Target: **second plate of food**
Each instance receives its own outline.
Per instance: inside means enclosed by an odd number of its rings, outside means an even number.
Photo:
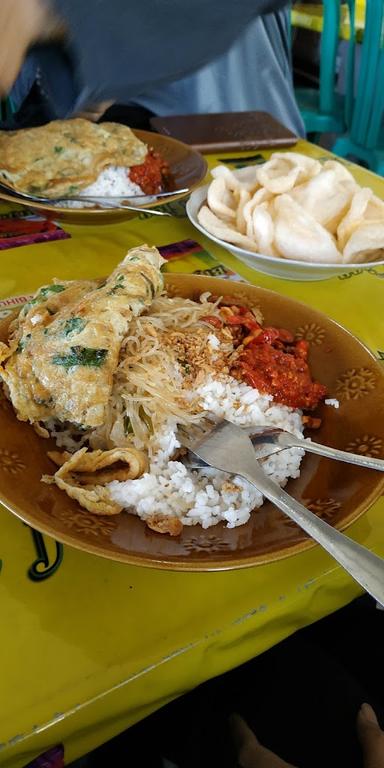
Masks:
[[[68,545],[118,561],[157,568],[194,571],[240,568],[269,562],[301,552],[314,544],[299,528],[243,481],[214,471],[188,470],[177,441],[176,424],[192,425],[208,412],[243,425],[271,424],[301,435],[306,426],[318,426],[313,439],[341,449],[382,457],[384,442],[384,375],[371,353],[342,327],[310,307],[261,288],[200,276],[166,275],[166,293],[161,294],[160,259],[156,249],[146,247],[133,249],[106,281],[53,282],[40,289],[12,325],[8,317],[1,325],[2,356],[1,375],[12,405],[4,394],[0,404],[0,501],[28,524]],[[267,459],[263,467],[297,499],[336,528],[343,529],[365,512],[383,491],[384,479],[380,473],[289,449]],[[311,376],[306,381],[293,377],[300,369]]]
[[[205,159],[192,148],[172,138],[147,131],[131,130],[126,126],[112,123],[94,124],[82,119],[53,122],[41,127],[13,132],[0,132],[0,181],[9,187],[9,195],[6,189],[0,192],[0,200],[20,203],[48,218],[82,224],[108,223],[131,218],[136,215],[133,210],[111,209],[70,202],[53,204],[22,200],[17,195],[18,190],[34,196],[55,198],[85,194],[97,196],[123,195],[149,195],[140,206],[144,210],[185,198],[204,178],[207,168]],[[172,193],[160,200],[150,199],[158,192]]]

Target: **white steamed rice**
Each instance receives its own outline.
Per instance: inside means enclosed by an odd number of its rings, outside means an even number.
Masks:
[[[96,181],[86,187],[77,193],[78,196],[128,196],[143,195],[143,191],[141,187],[130,180],[127,167],[118,166],[110,166],[101,171]],[[95,205],[92,203],[83,203],[69,200],[63,203],[59,203],[61,207],[89,207]]]
[[[170,457],[180,445],[176,437],[175,424],[168,423],[152,445],[149,471],[138,479],[124,482],[114,481],[109,486],[112,498],[130,512],[144,519],[157,514],[170,515],[180,518],[183,524],[189,526],[200,523],[205,529],[223,520],[230,529],[247,522],[253,509],[262,505],[263,495],[244,480],[210,468],[202,470],[188,470],[180,461],[169,461]],[[209,378],[193,393],[198,395],[204,411],[242,426],[262,425],[277,426],[301,437],[303,433],[301,411],[274,403],[272,396],[260,394],[257,390],[228,376],[222,376],[218,379]],[[289,478],[299,477],[301,459],[304,453],[303,449],[293,448],[276,453],[263,461],[263,469],[283,487]]]
[[[111,166],[104,169],[99,175],[95,182],[82,190],[81,195],[99,196],[128,195],[136,195],[143,194],[141,187],[135,183],[131,181],[128,175],[128,171],[127,167]]]

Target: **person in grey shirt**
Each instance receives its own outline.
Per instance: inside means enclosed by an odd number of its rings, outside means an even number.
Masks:
[[[295,99],[292,77],[289,24],[290,7],[253,19],[226,52],[185,78],[149,89],[135,98],[134,103],[157,115],[167,115],[257,110],[268,112],[297,135],[305,136],[304,125]]]
[[[44,64],[57,117],[66,117],[89,104],[111,99],[126,104],[161,87],[200,69],[230,49],[227,60],[231,62],[233,44],[242,37],[252,36],[253,25],[258,21],[266,43],[256,45],[258,56],[254,61],[259,70],[254,72],[255,83],[261,78],[260,66],[266,66],[265,77],[266,87],[277,93],[286,78],[287,68],[287,53],[280,50],[280,42],[271,26],[277,29],[279,15],[256,19],[260,15],[274,12],[284,6],[284,0],[169,0],[51,0],[0,0],[0,95],[7,95],[15,83],[31,47],[50,42],[50,50]],[[55,68],[66,68],[65,87],[55,89]],[[271,51],[275,60],[273,71],[268,69]],[[219,60],[213,67],[221,66]]]

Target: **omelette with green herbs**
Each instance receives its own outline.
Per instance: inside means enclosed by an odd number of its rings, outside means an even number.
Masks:
[[[57,120],[42,126],[16,131],[0,131],[0,179],[15,190],[32,195],[41,195],[52,198],[78,194],[83,189],[95,182],[101,171],[111,165],[129,168],[143,163],[148,153],[148,148],[127,126],[106,122],[100,125],[81,118],[68,120]]]
[[[0,344],[0,376],[4,382],[18,418],[36,425],[51,418],[64,422],[69,421],[83,428],[97,427],[104,423],[106,407],[109,400],[122,342],[131,320],[142,313],[162,290],[163,282],[160,267],[163,260],[156,248],[143,246],[132,249],[105,282],[100,284],[96,281],[56,282],[42,288],[23,309],[13,324],[8,344]]]

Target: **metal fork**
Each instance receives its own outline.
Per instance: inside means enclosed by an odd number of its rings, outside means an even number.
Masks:
[[[180,443],[209,465],[215,468],[244,478],[297,524],[316,541],[370,594],[384,606],[384,560],[328,524],[294,499],[267,475],[257,462],[251,440],[241,428],[224,420],[217,424],[205,420],[201,426],[194,425],[188,428],[178,427],[178,438]]]
[[[185,188],[169,192],[164,192],[151,195],[144,194],[140,195],[100,196],[68,196],[56,198],[50,198],[32,195],[19,191],[17,191],[0,182],[0,191],[14,198],[22,201],[53,205],[70,201],[83,203],[88,202],[101,205],[107,208],[115,208],[133,210],[137,210],[149,203],[168,197],[187,193],[190,188]],[[172,215],[166,212],[143,208],[144,211],[153,215]],[[124,203],[128,201],[138,200],[138,205]]]
[[[265,426],[252,426],[240,428],[251,438],[254,449],[254,455],[257,460],[265,458],[273,454],[292,447],[300,448],[306,451],[329,458],[380,471],[384,471],[384,460],[345,451],[337,449],[300,438],[280,428]],[[190,469],[196,469],[205,467],[205,462],[199,459],[188,456],[183,459],[183,463]]]

